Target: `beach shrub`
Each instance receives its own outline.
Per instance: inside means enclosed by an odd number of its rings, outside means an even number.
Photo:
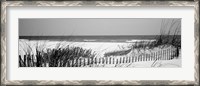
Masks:
[[[30,53],[26,52],[26,57],[23,58],[23,61],[21,56],[19,56],[19,66],[22,67],[44,67],[48,66],[49,67],[65,67],[69,65],[69,62],[75,59],[84,58],[94,58],[96,55],[97,54],[90,49],[84,49],[81,47],[67,46],[60,48],[62,47],[57,47],[52,49],[48,49],[47,50],[44,45],[42,46],[37,44],[36,49],[36,53],[35,58],[33,58],[34,56]],[[32,47],[28,47],[27,49],[31,48]],[[46,50],[46,52],[45,53],[45,48]],[[58,44],[59,46],[61,45],[59,44]],[[25,48],[24,50],[26,50]]]
[[[161,23],[160,35],[155,36],[155,41],[141,41],[133,43],[132,47],[130,48],[135,49],[152,49],[156,47],[161,46],[162,49],[163,47],[171,45],[177,48],[181,48],[181,24],[180,19],[163,19]]]

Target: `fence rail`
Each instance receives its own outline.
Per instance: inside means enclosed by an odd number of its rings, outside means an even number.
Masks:
[[[147,61],[164,60],[170,60],[176,58],[178,58],[177,50],[174,48],[169,48],[167,49],[163,49],[155,52],[147,53],[143,53],[139,55],[128,57],[129,56],[114,57],[116,56],[110,57],[94,58],[85,58],[73,59],[69,61],[66,65],[68,67],[80,67],[89,66],[91,67],[97,65],[107,65],[114,64],[114,65],[127,63],[142,62]],[[35,55],[24,55],[22,60],[22,56],[20,54],[19,57],[19,63],[24,63],[19,65],[21,67],[27,66],[30,67],[35,67],[37,66],[38,68],[38,64],[42,63],[41,62],[41,59],[37,59]],[[43,66],[48,67],[48,63],[44,64],[43,65]]]

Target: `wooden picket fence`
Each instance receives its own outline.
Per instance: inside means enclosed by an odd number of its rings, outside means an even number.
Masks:
[[[125,56],[123,57],[110,57],[94,58],[84,58],[74,59],[68,62],[67,67],[80,67],[89,66],[91,67],[97,65],[111,65],[115,64],[114,65],[127,63],[140,62],[147,61],[164,60],[170,60],[176,58],[178,58],[178,56],[176,52],[177,50],[174,48],[170,48],[166,49],[163,49],[155,52],[147,53],[143,53],[139,55],[130,57]],[[21,61],[25,62],[23,63],[25,64],[31,62],[32,62],[31,64],[27,64],[29,68],[30,67],[34,67],[36,64],[34,66],[34,62],[38,61],[34,59],[34,55],[31,55],[31,58],[25,58],[28,56],[24,55],[24,59],[22,60],[21,58],[23,57],[20,55],[19,54],[20,60]],[[46,64],[45,65],[46,67]]]

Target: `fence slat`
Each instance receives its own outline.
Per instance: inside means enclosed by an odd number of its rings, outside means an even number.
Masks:
[[[129,57],[129,63],[131,63],[131,57]]]
[[[141,61],[144,61],[144,54],[139,55],[141,56]]]
[[[122,61],[122,57],[120,57],[120,60],[119,62],[121,65]]]
[[[26,61],[26,55],[24,55],[24,65],[27,66]]]
[[[83,62],[83,66],[86,66],[86,61],[84,57]]]
[[[128,63],[128,57],[126,57],[126,63]]]
[[[134,62],[134,56],[132,56],[132,62]]]
[[[123,63],[125,63],[125,57],[123,57]]]
[[[169,47],[167,50],[167,60],[168,60],[170,55],[169,54]]]
[[[22,60],[21,55],[19,55],[19,67],[23,67],[23,63],[24,64]]]
[[[115,59],[113,57],[113,61],[112,64],[115,64]]]
[[[164,60],[166,60],[166,50],[164,50]]]
[[[140,55],[136,56],[138,57],[138,62],[141,60]]]

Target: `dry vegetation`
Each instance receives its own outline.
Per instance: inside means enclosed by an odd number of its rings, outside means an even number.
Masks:
[[[25,60],[22,60],[22,56],[21,58],[19,55],[19,66],[22,67],[48,67],[46,66],[51,67],[64,67],[68,66],[70,61],[74,59],[83,58],[94,58],[96,54],[90,49],[84,49],[80,47],[74,47],[68,46],[60,48],[48,49],[47,52],[44,52],[44,47],[45,49],[44,45],[42,46],[40,45],[36,46],[36,54],[35,56],[31,55],[31,52],[33,52],[30,46],[31,45],[27,45],[27,50],[25,50],[26,54],[26,57],[23,58]],[[57,45],[60,46],[60,44]],[[28,49],[29,52],[27,52]]]
[[[180,19],[163,19],[161,23],[161,26],[160,35],[155,36],[155,41],[151,42],[153,41],[137,41],[131,45],[129,50],[125,50],[109,52],[104,54],[104,56],[108,57],[109,56],[119,56],[129,54],[127,53],[131,51],[131,49],[133,50],[137,50],[139,52],[142,50],[151,50],[157,47],[162,48],[169,46],[173,46],[173,47],[177,48],[177,52],[180,52],[178,51],[181,47],[181,36],[180,36],[181,31],[180,27],[181,29],[181,24]]]

